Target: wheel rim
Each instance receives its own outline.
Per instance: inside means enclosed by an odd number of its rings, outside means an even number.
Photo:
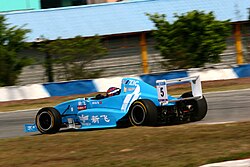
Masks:
[[[50,114],[47,112],[45,111],[41,113],[38,117],[38,123],[40,128],[44,131],[49,130],[51,128],[52,124],[52,118]]]
[[[144,122],[145,118],[145,112],[144,108],[140,105],[135,105],[132,110],[131,113],[131,118],[134,123],[134,124],[139,125],[140,125]]]

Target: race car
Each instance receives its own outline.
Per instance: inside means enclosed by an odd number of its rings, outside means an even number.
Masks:
[[[50,134],[58,132],[61,128],[82,129],[96,129],[135,125],[133,126],[155,126],[202,120],[207,113],[207,103],[205,98],[202,94],[201,82],[199,76],[189,77],[170,80],[156,80],[156,87],[152,86],[141,80],[133,78],[123,78],[121,82],[121,87],[119,88],[112,87],[108,90],[106,95],[98,94],[96,97],[80,98],[64,102],[53,107],[46,107],[39,110],[36,115],[34,124],[25,124],[25,132],[34,132],[39,131],[43,134]],[[168,85],[177,84],[175,83],[190,82],[191,84],[192,91],[183,94],[179,97],[170,96],[167,92]]]

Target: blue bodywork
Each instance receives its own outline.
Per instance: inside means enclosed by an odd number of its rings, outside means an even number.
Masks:
[[[127,114],[131,105],[135,100],[140,99],[150,99],[157,106],[161,105],[158,100],[157,92],[156,88],[140,80],[132,78],[123,78],[121,85],[121,92],[119,95],[108,97],[101,99],[96,99],[95,97],[85,98],[80,98],[64,102],[60,104],[53,107],[58,110],[62,118],[62,124],[68,124],[70,118],[75,123],[81,124],[77,129],[103,128],[115,127],[117,126],[117,122]],[[25,127],[25,132],[32,132],[37,131],[36,124],[26,124]],[[176,98],[168,95],[168,100],[175,100]],[[168,106],[175,105],[175,102],[171,102],[167,104]]]

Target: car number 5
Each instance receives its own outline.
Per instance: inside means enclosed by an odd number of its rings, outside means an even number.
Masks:
[[[167,103],[168,101],[167,90],[167,86],[165,82],[159,82],[157,85],[158,100],[160,102]]]
[[[161,97],[164,97],[164,88],[162,87],[160,87],[160,93]]]

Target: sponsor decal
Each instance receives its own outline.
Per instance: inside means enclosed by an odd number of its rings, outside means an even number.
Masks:
[[[92,116],[91,119],[92,123],[98,123],[99,125],[99,121],[100,117],[99,119],[98,115],[94,116]]]
[[[157,82],[156,85],[159,86],[166,85],[166,83],[164,82]]]
[[[78,104],[77,108],[79,111],[82,110],[86,110],[87,108],[85,101],[79,101]]]
[[[140,87],[141,86],[137,85],[133,92],[131,94],[127,94],[123,102],[121,109],[121,111],[127,111],[130,105],[131,104],[136,100],[140,98],[141,93],[140,92]]]
[[[101,115],[100,118],[102,118],[105,122],[109,123],[107,122],[110,122],[110,120],[107,115]]]
[[[37,129],[36,125],[26,125],[26,131],[30,132],[34,132],[38,130]]]
[[[89,118],[89,116],[87,114],[86,116],[82,114],[83,115],[79,116],[79,118],[84,124]]]
[[[131,87],[127,88],[127,91],[131,92],[135,90],[135,87]]]
[[[91,104],[97,105],[102,104],[102,101],[92,101]]]
[[[167,102],[169,100],[167,99],[158,99],[159,102]]]
[[[87,109],[86,105],[82,105],[84,106],[77,106],[77,108],[79,111],[82,110],[86,110]]]
[[[79,100],[78,105],[86,105],[86,102],[84,101],[80,101]]]
[[[90,120],[89,119],[89,117],[87,114],[86,116],[82,114],[81,116],[78,116],[79,118],[82,122],[82,124],[88,126],[92,124],[86,121]]]
[[[137,86],[139,82],[140,81],[134,80],[123,80],[123,84],[131,86]]]
[[[98,124],[102,121],[106,122],[107,123],[111,122],[110,121],[110,118],[109,120],[108,115],[92,115],[91,117],[88,115],[83,115],[83,114],[80,116],[78,116],[81,121],[83,124],[84,125]]]

